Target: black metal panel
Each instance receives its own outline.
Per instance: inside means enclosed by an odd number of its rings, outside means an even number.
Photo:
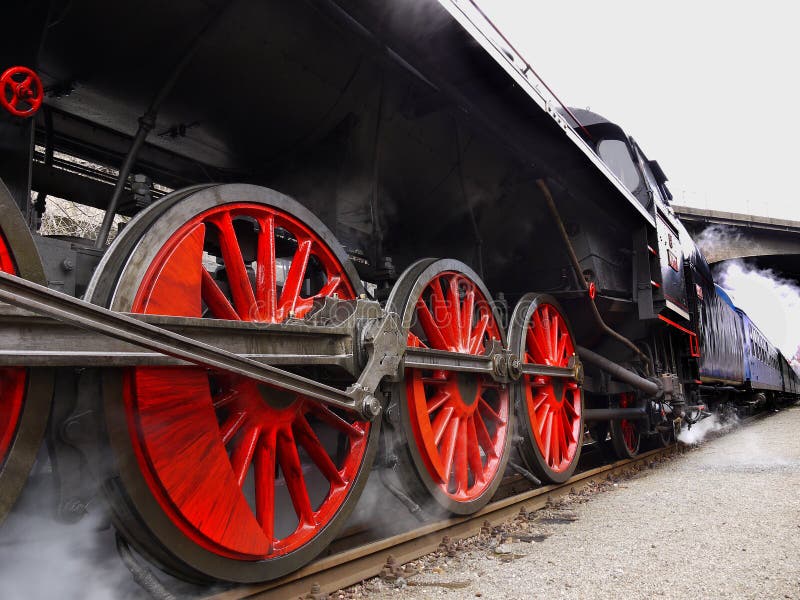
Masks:
[[[661,279],[662,291],[668,303],[668,307],[685,319],[689,320],[689,310],[685,283],[684,264],[684,256],[678,229],[670,222],[671,220],[659,209],[657,213],[658,249],[660,260]]]
[[[744,382],[744,334],[741,318],[725,293],[710,281],[699,275],[695,280],[699,308],[698,315],[700,350],[700,377],[705,381],[715,381],[740,384]]]

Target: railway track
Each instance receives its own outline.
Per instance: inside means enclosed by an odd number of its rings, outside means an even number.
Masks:
[[[583,470],[562,484],[543,486],[494,501],[473,515],[446,519],[422,525],[409,531],[372,542],[337,551],[285,577],[263,584],[240,586],[205,596],[202,600],[239,600],[243,599],[276,600],[304,597],[313,589],[322,596],[380,574],[390,554],[401,564],[417,559],[437,549],[446,535],[452,539],[469,537],[479,533],[484,522],[488,520],[494,525],[513,519],[522,509],[533,511],[544,507],[548,502],[597,482],[622,473],[637,465],[646,464],[659,458],[681,452],[681,446],[674,444],[667,447],[649,451],[632,458]]]
[[[486,520],[495,525],[512,520],[523,509],[529,512],[544,508],[547,503],[597,482],[622,474],[636,466],[650,463],[657,459],[684,452],[686,447],[680,444],[672,444],[666,447],[647,451],[633,458],[595,466],[602,454],[587,447],[581,460],[581,471],[563,483],[542,486],[519,493],[514,493],[514,486],[524,479],[520,476],[509,477],[501,486],[498,495],[509,494],[492,502],[473,515],[446,519],[421,525],[409,531],[371,542],[347,547],[347,540],[341,540],[332,547],[344,547],[285,577],[262,584],[239,586],[204,596],[201,600],[241,600],[245,599],[278,600],[309,597],[312,589],[321,597],[380,574],[391,554],[398,564],[404,564],[437,550],[445,536],[455,539],[477,536]],[[771,414],[765,411],[740,419],[739,426],[748,425]]]

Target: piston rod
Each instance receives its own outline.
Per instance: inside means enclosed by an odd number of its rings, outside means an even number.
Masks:
[[[592,409],[583,409],[583,415],[584,421],[597,421],[620,420],[639,420],[647,418],[647,411],[645,407],[634,407],[630,408],[614,408]]]
[[[629,370],[586,348],[578,346],[577,350],[579,355],[582,360],[597,367],[611,375],[615,379],[622,382],[627,383],[651,396],[656,396],[660,394],[662,388],[655,382],[647,379]]]

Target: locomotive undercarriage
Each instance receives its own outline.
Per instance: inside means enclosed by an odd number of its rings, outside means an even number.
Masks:
[[[58,487],[57,512],[64,521],[79,519],[100,489],[108,499],[115,526],[138,550],[172,573],[191,580],[259,581],[294,571],[324,549],[351,515],[374,465],[394,476],[391,493],[430,513],[472,513],[489,501],[509,463],[536,481],[565,481],[578,463],[586,425],[621,455],[637,452],[642,435],[668,443],[673,429],[694,414],[687,340],[656,320],[665,303],[653,283],[659,276],[647,247],[657,247],[648,217],[619,197],[619,183],[596,169],[597,157],[576,153],[565,124],[530,106],[530,99],[436,3],[410,19],[377,3],[234,3],[219,15],[213,4],[146,2],[109,11],[98,2],[72,2],[44,39],[20,39],[13,62],[43,65],[49,95],[39,122],[0,119],[0,175],[13,193],[0,190],[0,284],[0,323],[0,374],[11,410],[0,423],[16,437],[9,446],[0,434],[0,519],[8,513],[45,436]],[[105,229],[97,239],[63,239],[35,233],[50,195],[133,217],[106,248]],[[155,23],[169,33],[162,44],[143,44],[139,34]],[[18,21],[36,19],[43,32],[48,10],[32,10]],[[179,68],[163,72],[166,58]],[[128,188],[125,164],[133,168]]]
[[[149,220],[144,213],[101,259],[83,301],[0,272],[0,299],[7,303],[0,316],[0,366],[9,372],[28,371],[28,402],[39,397],[39,428],[49,421],[42,406],[56,381],[47,438],[58,487],[57,513],[65,522],[79,519],[102,486],[111,500],[116,526],[143,552],[168,570],[187,578],[263,579],[293,570],[330,541],[323,528],[315,544],[305,544],[290,560],[267,568],[235,571],[228,560],[218,565],[192,553],[175,559],[175,550],[161,547],[174,542],[175,531],[153,533],[152,512],[136,497],[142,463],[126,473],[124,463],[136,461],[135,432],[124,429],[145,427],[141,421],[125,421],[118,403],[139,373],[165,373],[195,365],[216,377],[244,377],[270,386],[260,389],[260,399],[279,414],[302,397],[323,407],[340,424],[369,423],[369,440],[358,473],[348,483],[356,495],[372,462],[384,414],[391,446],[420,434],[410,456],[394,460],[409,495],[421,504],[437,498],[435,511],[472,513],[489,499],[499,483],[509,456],[515,413],[523,436],[514,451],[541,480],[558,481],[568,478],[577,463],[584,422],[607,422],[617,452],[635,454],[627,424],[634,424],[636,436],[662,428],[665,415],[681,401],[670,376],[655,377],[593,360],[600,373],[590,385],[604,389],[607,409],[582,400],[583,362],[592,352],[576,346],[565,315],[551,296],[524,295],[506,324],[495,315],[479,275],[458,261],[423,260],[406,269],[384,305],[343,287],[335,294],[331,271],[315,282],[304,276],[291,309],[281,304],[302,239],[296,239],[284,281],[262,304],[241,300],[235,289],[234,260],[242,260],[215,235],[205,247],[225,256],[207,271],[208,259],[198,253],[204,246],[189,235],[172,245],[145,247],[153,256],[133,257]],[[534,403],[542,389],[553,390],[553,410],[570,428],[569,451],[543,439]],[[194,313],[180,317],[181,299],[155,297],[151,315],[137,295],[155,261],[159,269],[149,291],[173,284],[196,291]],[[242,204],[220,200],[269,193],[252,186],[224,186],[176,192],[158,206],[160,226],[172,199],[215,197],[214,207]],[[460,401],[425,422],[408,413],[418,403],[439,404],[450,385]],[[178,282],[170,279],[170,259],[187,250],[203,276],[186,280],[186,262]],[[247,212],[232,219],[228,230],[246,253],[245,226],[253,217]],[[264,265],[244,260],[241,274],[255,290]],[[301,443],[306,453],[297,466],[307,460],[337,479],[327,460]],[[451,340],[437,340],[450,317],[463,338],[454,346]],[[427,292],[436,328],[415,312]],[[221,436],[238,440],[228,417],[218,417]],[[189,210],[171,230],[184,234],[195,213]],[[250,312],[232,321],[215,312],[238,311],[243,301]],[[559,340],[541,357],[538,346],[551,343],[550,326]],[[157,384],[186,385],[182,377],[168,376]],[[449,427],[441,414],[457,414],[459,426]],[[338,511],[340,522],[353,508],[354,500]],[[444,434],[453,436],[449,450],[438,445]],[[302,209],[284,201],[282,205],[313,221]],[[297,519],[303,518],[295,497],[290,498]],[[245,464],[240,486],[255,467]],[[464,398],[477,395],[477,410]],[[462,438],[475,447],[458,450]],[[133,283],[134,292],[125,292],[125,280]],[[228,455],[235,468],[237,449]],[[430,464],[437,458],[450,461],[442,465]],[[123,273],[102,275],[109,267]],[[637,397],[630,393],[631,385],[641,390]],[[157,263],[168,247],[166,263]],[[281,472],[293,466],[279,461]]]

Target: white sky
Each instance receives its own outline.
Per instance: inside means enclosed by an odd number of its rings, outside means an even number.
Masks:
[[[528,0],[477,0],[538,73],[568,106],[587,107],[617,123],[636,139],[649,158],[658,160],[670,180],[669,185],[678,204],[800,220],[800,201],[796,175],[800,170],[800,121],[796,117],[800,102],[800,76],[795,65],[800,57],[799,11],[791,1],[730,2],[677,0],[656,3],[625,0],[558,2],[535,2]]]

